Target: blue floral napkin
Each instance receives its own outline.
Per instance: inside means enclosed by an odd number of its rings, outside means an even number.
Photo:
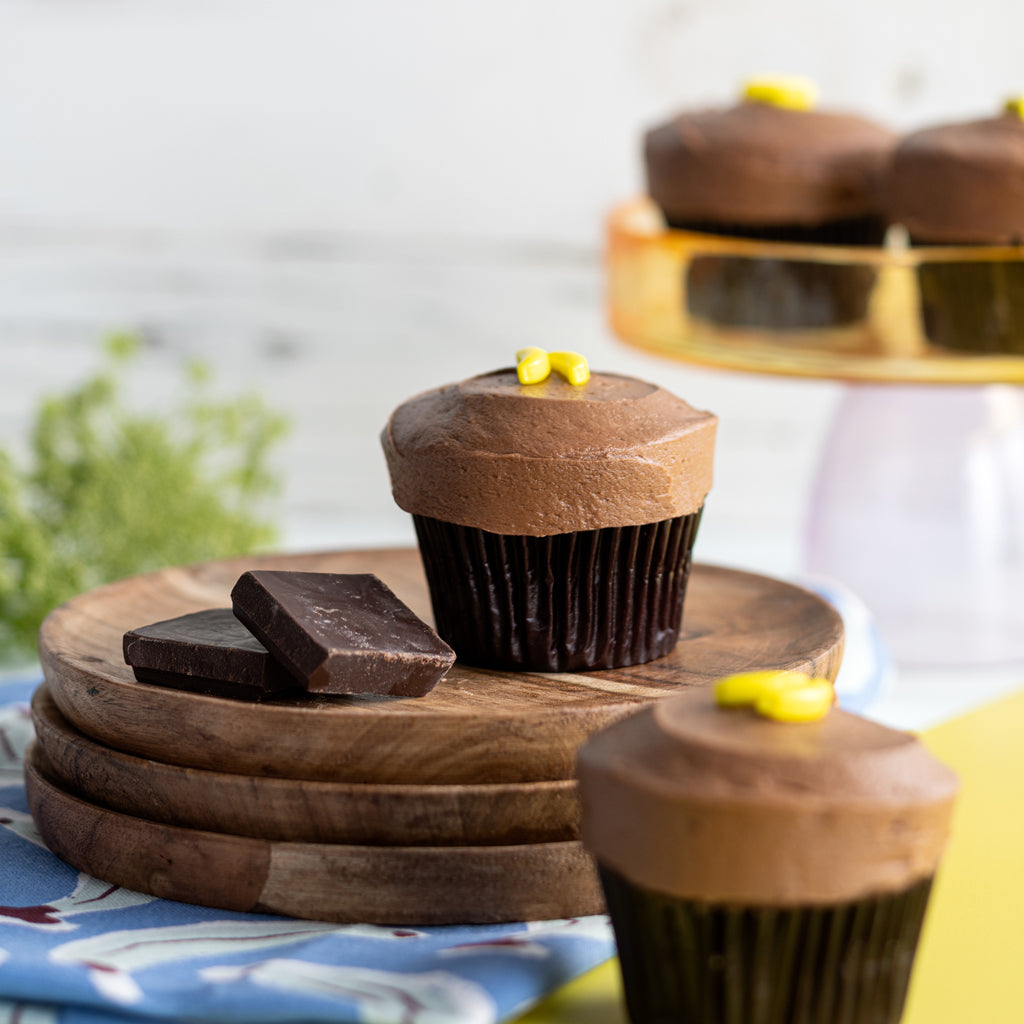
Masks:
[[[284,1022],[358,1022],[366,1024],[488,1024],[518,1015],[546,994],[614,954],[611,930],[605,916],[494,926],[395,928],[334,925],[273,916],[235,913],[160,900],[103,883],[68,867],[43,847],[28,812],[22,776],[22,756],[32,734],[28,702],[37,680],[0,684],[0,1024],[86,1024],[153,1021]]]

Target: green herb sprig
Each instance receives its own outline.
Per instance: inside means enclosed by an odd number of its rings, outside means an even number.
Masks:
[[[0,663],[28,659],[34,651],[39,627],[47,612],[72,596],[107,581],[155,568],[266,549],[278,538],[276,528],[259,514],[280,484],[268,463],[272,448],[286,434],[287,422],[254,394],[220,401],[209,394],[210,375],[202,363],[187,364],[182,371],[187,397],[166,413],[141,413],[126,407],[123,396],[127,374],[141,347],[137,337],[124,334],[107,340],[102,370],[68,393],[45,399],[36,413],[30,436],[29,465],[21,469],[10,454],[0,448]]]

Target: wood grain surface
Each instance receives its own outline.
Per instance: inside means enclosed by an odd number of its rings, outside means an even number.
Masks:
[[[227,605],[231,586],[246,568],[282,568],[336,572],[374,572],[423,619],[433,621],[418,553],[411,548],[236,559],[163,570],[109,584],[69,601],[49,615],[40,632],[40,656],[52,697],[63,715],[84,734],[114,749],[170,764],[245,775],[366,783],[439,784],[522,782],[572,778],[577,747],[587,736],[648,702],[687,686],[703,685],[732,672],[753,669],[799,669],[835,679],[842,654],[842,619],[825,601],[798,587],[764,576],[696,564],[689,585],[681,639],[673,653],[649,664],[589,673],[565,674],[500,673],[456,665],[428,696],[412,699],[377,697],[300,697],[253,704],[138,683],[121,657],[121,639],[125,630],[207,607]]]
[[[297,842],[381,845],[496,845],[564,841],[578,838],[579,806],[574,780],[474,785],[419,785],[347,783],[268,778],[215,772],[166,764],[117,751],[89,739],[64,720],[43,683],[32,697],[32,715],[38,743],[59,786],[91,803],[156,822],[250,837]]]
[[[603,913],[603,901],[593,864],[579,842],[453,847],[385,847],[279,842],[169,826],[101,808],[66,792],[56,782],[37,743],[26,757],[26,788],[30,809],[45,844],[74,868],[113,884],[163,898],[237,911],[273,913],[328,922],[419,925],[539,920]]]

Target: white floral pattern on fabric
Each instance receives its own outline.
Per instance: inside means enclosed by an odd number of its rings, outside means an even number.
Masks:
[[[182,960],[272,949],[285,944],[299,942],[309,937],[334,932],[338,927],[329,924],[281,918],[275,919],[257,918],[253,920],[217,920],[166,927],[133,929],[108,932],[68,942],[54,948],[48,956],[54,963],[83,964],[108,970],[129,972]]]
[[[23,810],[5,806],[0,806],[0,827],[13,833],[23,839],[40,847],[45,847],[30,814]]]
[[[34,737],[34,732],[28,705],[22,702],[18,702],[0,707],[0,786],[20,782],[23,774],[23,759],[26,748]]]
[[[318,964],[286,959],[273,959],[245,968],[211,968],[201,973],[209,980],[222,984],[245,980],[281,990],[312,995],[342,997],[356,1000],[362,1007],[360,1020],[381,1024],[450,1024],[453,1020],[472,1024],[491,1024],[497,1019],[495,1003],[484,989],[447,972],[404,973],[366,968]]]
[[[494,939],[483,940],[450,947],[439,954],[444,958],[475,953],[485,950],[494,950],[510,956],[543,957],[547,955],[547,947],[539,941],[544,938],[562,935],[590,939],[600,942],[611,941],[611,926],[608,918],[603,915],[578,918],[524,923],[524,931]]]
[[[59,1012],[52,1008],[0,1000],[0,1024],[59,1024]]]
[[[52,931],[67,931],[75,929],[76,925],[66,919],[78,915],[142,905],[153,901],[154,897],[121,888],[80,873],[74,890],[68,895],[57,898],[47,903],[28,906],[0,906],[0,923]],[[37,835],[35,841],[42,847]]]

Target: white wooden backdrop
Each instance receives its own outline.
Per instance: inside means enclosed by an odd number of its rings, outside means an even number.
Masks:
[[[582,349],[596,366],[654,378],[722,417],[716,484],[697,554],[703,559],[780,573],[797,568],[804,507],[838,387],[827,383],[769,380],[669,365],[631,352],[610,337],[602,312],[601,223],[609,205],[641,189],[637,142],[643,127],[681,106],[729,102],[745,74],[782,69],[816,77],[826,105],[859,109],[899,127],[987,112],[1024,84],[1019,57],[1024,5],[983,0],[971,4],[821,0],[286,0],[0,0],[0,442],[17,445],[38,393],[66,386],[92,366],[95,341],[110,327],[142,326],[153,343],[142,366],[148,401],[159,399],[181,354],[204,354],[225,388],[257,386],[294,418],[295,430],[281,458],[288,482],[282,512],[291,548],[410,541],[408,521],[392,505],[376,437],[391,407],[415,390],[506,363],[521,343]]]

